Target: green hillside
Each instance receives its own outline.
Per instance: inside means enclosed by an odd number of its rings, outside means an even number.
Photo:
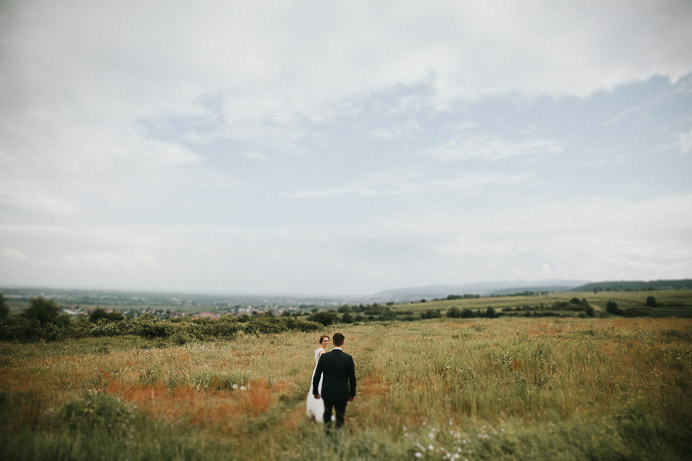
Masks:
[[[688,290],[692,289],[692,279],[678,279],[676,280],[633,281],[609,281],[590,283],[574,288],[574,291],[614,291],[659,290]]]

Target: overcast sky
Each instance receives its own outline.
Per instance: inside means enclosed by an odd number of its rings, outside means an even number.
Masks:
[[[692,276],[692,1],[675,1],[256,1],[1,1],[0,6],[0,285],[133,289],[231,293],[364,294],[397,287],[490,281],[654,279]]]

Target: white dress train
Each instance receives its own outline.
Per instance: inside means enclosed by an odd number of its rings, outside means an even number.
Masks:
[[[320,352],[326,352],[323,348],[319,347],[314,351],[315,363],[315,367],[313,370],[310,382],[310,388],[306,402],[306,412],[308,417],[315,420],[317,422],[323,422],[324,407],[323,399],[315,399],[313,395],[313,387],[312,383],[314,378],[315,371],[320,357]],[[322,384],[322,376],[320,379],[318,386],[318,393],[321,394]]]

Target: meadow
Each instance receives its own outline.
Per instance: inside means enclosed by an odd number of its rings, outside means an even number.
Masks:
[[[526,307],[533,311],[536,306],[544,306],[548,307],[556,303],[567,302],[574,298],[585,300],[598,311],[604,311],[608,301],[616,302],[623,310],[634,309],[640,310],[637,316],[644,314],[660,317],[692,317],[692,290],[647,290],[645,291],[615,291],[569,292],[531,293],[520,295],[496,296],[488,297],[453,299],[429,300],[421,302],[392,306],[395,311],[409,311],[415,314],[428,310],[437,310],[443,313],[452,306],[464,308],[485,310],[490,307],[498,311],[504,311]],[[646,310],[646,299],[652,295],[660,305],[655,308]]]
[[[692,320],[657,318],[555,318],[543,319],[501,318],[497,319],[448,319],[330,326],[329,332],[340,330],[346,334],[346,351],[354,355],[359,388],[357,398],[348,406],[346,428],[337,444],[328,444],[320,425],[307,419],[304,411],[318,333],[298,332],[258,335],[240,333],[232,339],[174,344],[133,336],[86,338],[24,344],[0,342],[0,423],[2,430],[0,458],[17,460],[94,459],[272,459],[303,460],[329,456],[353,459],[688,459],[692,450],[692,403],[688,397],[692,380]]]

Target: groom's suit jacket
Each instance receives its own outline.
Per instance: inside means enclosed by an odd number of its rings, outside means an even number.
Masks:
[[[356,387],[355,368],[353,358],[339,349],[335,349],[330,352],[322,354],[314,374],[313,381],[313,393],[317,394],[319,387],[320,376],[324,374],[322,385],[321,397],[325,400],[329,401],[346,402],[356,395]]]

